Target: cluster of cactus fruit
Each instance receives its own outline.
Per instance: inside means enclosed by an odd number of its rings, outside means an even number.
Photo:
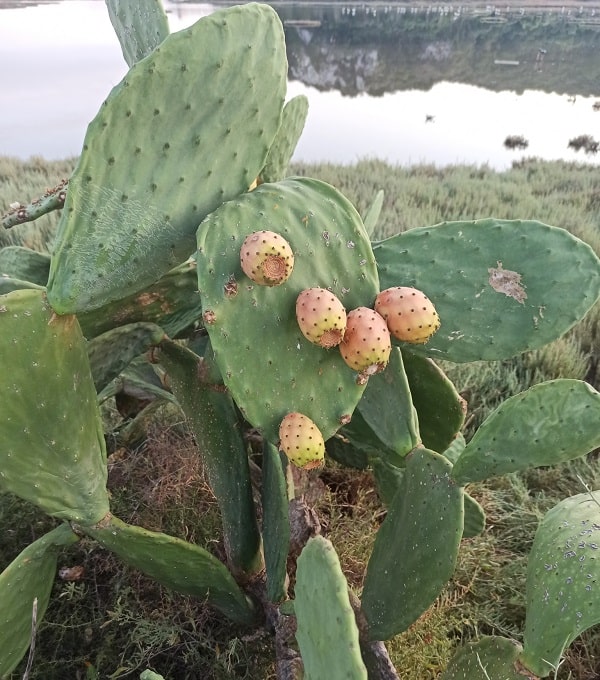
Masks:
[[[600,445],[600,394],[584,381],[561,379],[543,383],[507,399],[466,443],[461,433],[466,406],[436,361],[494,360],[546,345],[577,323],[600,297],[600,261],[591,248],[565,231],[533,221],[485,219],[418,227],[381,241],[371,240],[381,206],[381,193],[363,218],[340,192],[320,180],[285,175],[308,111],[304,96],[285,101],[287,65],[282,24],[270,6],[252,3],[218,11],[171,35],[159,0],[106,1],[130,71],[109,95],[87,132],[81,156],[69,182],[51,257],[15,246],[0,250],[0,356],[5,370],[0,371],[0,489],[31,501],[58,521],[56,528],[27,547],[0,574],[0,677],[8,677],[29,649],[33,603],[41,620],[49,600],[59,552],[80,540],[94,541],[167,587],[199,598],[238,624],[275,628],[278,677],[337,678],[397,678],[382,643],[406,629],[433,603],[453,574],[461,540],[485,530],[485,514],[466,486],[489,477],[584,456]],[[526,627],[521,641],[487,636],[459,650],[441,677],[498,680],[549,676],[559,664],[564,650],[580,633],[600,621],[596,592],[600,563],[594,560],[600,516],[598,493],[590,491],[560,503],[540,523],[528,563]],[[175,404],[186,415],[221,513],[226,565],[201,546],[125,523],[111,514],[107,480],[107,445],[99,405],[128,389],[142,390],[150,404],[113,434],[126,444],[159,402]],[[349,590],[332,542],[317,534],[292,550],[291,512],[303,500],[289,473],[291,460],[308,479],[328,460],[368,471],[387,511],[369,558],[360,599]],[[260,479],[250,473],[250,453],[259,462]],[[298,554],[293,580],[288,572],[291,556]],[[61,208],[64,201],[46,201],[47,210]],[[20,215],[41,213],[20,205]],[[263,444],[257,459],[256,432]]]
[[[380,292],[375,299],[373,309],[362,306],[347,312],[342,302],[331,290],[315,287],[302,290],[296,299],[295,310],[298,327],[307,341],[327,350],[337,346],[345,363],[357,373],[356,382],[364,386],[370,376],[383,371],[387,365],[392,350],[391,336],[408,343],[421,344],[427,342],[440,326],[439,317],[433,304],[421,290],[405,286],[396,286]],[[241,268],[248,278],[257,284],[272,287],[284,284],[292,275],[294,263],[293,251],[289,243],[279,234],[265,229],[249,234],[243,242],[240,253]],[[325,446],[322,434],[314,422],[305,415],[295,412],[286,415],[279,428],[280,446],[292,463],[304,469],[319,467],[324,462]]]

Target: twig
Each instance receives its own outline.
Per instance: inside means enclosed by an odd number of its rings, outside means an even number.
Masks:
[[[22,680],[28,680],[30,674],[32,669],[34,655],[37,630],[37,620],[38,600],[36,596],[33,601],[32,610],[31,636],[31,640],[28,659],[25,671]]]
[[[47,190],[45,194],[40,198],[35,199],[28,204],[24,204],[17,202],[10,204],[10,211],[2,217],[2,225],[5,229],[9,229],[16,225],[36,220],[43,215],[57,209],[61,209],[65,203],[68,180],[64,178],[56,187]]]

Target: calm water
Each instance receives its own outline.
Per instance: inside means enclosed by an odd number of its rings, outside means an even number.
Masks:
[[[288,96],[304,93],[310,101],[309,119],[295,156],[296,160],[350,163],[365,157],[376,157],[405,165],[424,161],[441,165],[458,162],[487,163],[500,170],[525,155],[599,163],[600,156],[568,149],[569,140],[584,133],[600,140],[600,83],[600,11],[591,7],[526,10],[494,7],[366,5],[295,5],[275,6],[285,23],[290,66]],[[102,0],[39,3],[12,3],[15,8],[0,8],[0,154],[26,158],[34,154],[53,159],[79,154],[87,125],[112,87],[123,77],[127,69]],[[165,2],[172,31],[179,30],[217,9],[209,4]],[[508,135],[521,135],[530,143],[526,151],[509,151],[502,144]],[[299,26],[296,21],[309,19],[320,25]]]

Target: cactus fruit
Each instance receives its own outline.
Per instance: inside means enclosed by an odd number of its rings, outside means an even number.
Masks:
[[[281,236],[273,231],[261,230],[248,235],[241,246],[240,259],[242,270],[251,280],[260,285],[275,286],[284,283],[291,275],[294,263],[294,254],[288,242]]]
[[[305,470],[321,467],[323,463],[325,447],[322,434],[314,422],[306,416],[297,412],[293,412],[286,415],[279,427],[280,448],[294,465]]]
[[[339,345],[341,354],[346,364],[359,373],[359,381],[364,382],[370,376],[383,370],[388,363],[391,351],[391,341],[390,334],[385,321],[376,311],[366,307],[359,307],[348,313],[346,330],[343,341]]]
[[[380,292],[375,301],[375,309],[386,321],[391,334],[399,340],[414,344],[424,344],[436,332],[440,325],[439,317],[431,301],[422,291],[411,287],[400,286],[386,289]]]
[[[339,299],[332,293],[325,289],[316,287],[303,290],[299,295],[296,302],[296,315],[299,327],[306,339],[315,344],[325,348],[335,347],[343,340],[347,317],[345,308]]]

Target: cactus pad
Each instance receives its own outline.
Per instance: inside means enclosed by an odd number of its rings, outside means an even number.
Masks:
[[[287,597],[287,562],[290,540],[290,526],[288,508],[289,504],[285,471],[286,463],[274,445],[265,441],[263,449],[262,480],[261,492],[263,512],[263,536],[266,572],[267,596],[271,602],[280,602]]]
[[[591,248],[565,230],[532,221],[486,219],[477,221],[450,222],[431,227],[416,228],[374,244],[381,282],[381,289],[399,285],[414,286],[423,290],[435,305],[441,321],[441,328],[427,344],[413,350],[434,357],[460,362],[506,358],[526,350],[541,347],[563,334],[585,315],[600,295],[600,261]]]
[[[585,382],[572,379],[557,379],[536,385],[521,393],[507,399],[486,419],[455,462],[452,475],[457,483],[462,484],[531,467],[556,464],[582,456],[600,446],[600,394]]]
[[[329,185],[314,179],[291,178],[274,184],[266,184],[222,206],[205,220],[198,229],[198,278],[205,322],[224,381],[249,422],[260,429],[272,443],[277,443],[279,424],[287,413],[297,410],[314,421],[326,440],[341,426],[344,417],[352,413],[365,387],[356,384],[356,374],[345,363],[336,349],[327,350],[314,345],[304,338],[296,320],[295,305],[300,291],[313,287],[329,288],[348,309],[372,303],[378,291],[377,272],[369,241],[357,212],[346,198]],[[240,262],[240,247],[247,235],[259,228],[280,233],[291,245],[295,258],[293,274],[284,284],[272,288],[256,285],[242,273]],[[256,384],[261,384],[260,399],[256,392]]]
[[[470,643],[459,649],[455,654],[446,670],[442,674],[440,680],[525,680],[532,678],[528,673],[519,673],[517,660],[521,648],[519,644],[509,639],[497,636],[487,636],[474,643]]]
[[[287,102],[283,108],[281,125],[269,150],[265,165],[259,176],[259,183],[275,182],[284,179],[288,171],[288,167],[305,124],[308,112],[309,103],[306,95],[298,95]]]
[[[31,639],[33,602],[37,599],[37,621],[42,620],[48,604],[57,566],[57,554],[60,548],[76,542],[78,538],[67,524],[62,524],[27,547],[0,574],[0,600],[1,604],[0,629],[0,678],[6,678],[18,664],[29,646]]]
[[[0,297],[0,355],[4,361],[0,375],[0,440],[0,489],[10,491],[40,507],[52,516],[85,524],[98,522],[108,511],[106,451],[102,425],[84,339],[75,316],[56,317],[48,304],[42,291],[21,289]]]
[[[99,525],[82,528],[87,534],[98,541],[106,548],[118,555],[123,561],[141,571],[163,585],[177,592],[202,599],[235,622],[248,625],[255,623],[255,611],[253,605],[239,587],[226,567],[210,553],[201,547],[163,533],[155,532],[128,524],[115,517],[109,517]]]
[[[367,568],[362,598],[362,608],[368,622],[369,638],[384,641],[405,630],[431,605],[453,573],[463,528],[463,489],[455,484],[450,477],[451,463],[441,455],[426,449],[415,449],[407,458],[401,484],[389,507],[387,516],[379,529]]]
[[[443,453],[454,440],[464,423],[467,405],[445,373],[433,360],[413,353],[403,348],[402,353],[404,365],[413,403],[418,415],[420,431],[424,446],[438,452]]]
[[[167,372],[173,392],[188,420],[205,467],[211,488],[216,497],[221,514],[227,555],[230,567],[234,573],[247,576],[254,574],[264,566],[260,552],[260,538],[252,492],[249,466],[245,443],[237,422],[235,407],[231,397],[223,387],[218,370],[214,370],[210,358],[201,359],[190,350],[166,339],[162,344],[158,353],[158,359]]]
[[[160,0],[129,0],[125,3],[118,0],[105,0],[111,22],[119,40],[126,63],[130,67],[153,51],[169,34],[168,21]]]
[[[420,443],[419,426],[403,364],[400,348],[393,348],[388,366],[384,372],[370,377],[364,393],[358,405],[358,409],[364,420],[383,443],[396,454],[393,458],[398,465],[404,465],[401,459]]]
[[[348,587],[335,550],[331,542],[321,536],[315,536],[308,541],[297,561],[297,568],[294,605],[297,621],[297,638],[304,666],[304,680],[321,680],[325,678],[332,680],[367,680],[367,672],[361,657],[358,629],[348,595]]]
[[[580,494],[563,500],[546,514],[538,527],[528,561],[526,595],[527,603],[523,651],[520,659],[527,669],[542,677],[549,675],[558,666],[564,649],[582,632],[600,622],[600,601],[598,595],[598,585],[600,581],[600,562],[598,555],[600,540],[600,492]]]
[[[287,66],[283,28],[275,11],[266,5],[252,3],[221,10],[166,38],[159,47],[131,68],[123,80],[114,88],[88,128],[81,157],[73,173],[57,235],[48,284],[48,300],[57,313],[64,314],[89,310],[143,289],[193,253],[195,230],[204,216],[249,187],[262,168],[270,145],[279,127],[286,86]]]

